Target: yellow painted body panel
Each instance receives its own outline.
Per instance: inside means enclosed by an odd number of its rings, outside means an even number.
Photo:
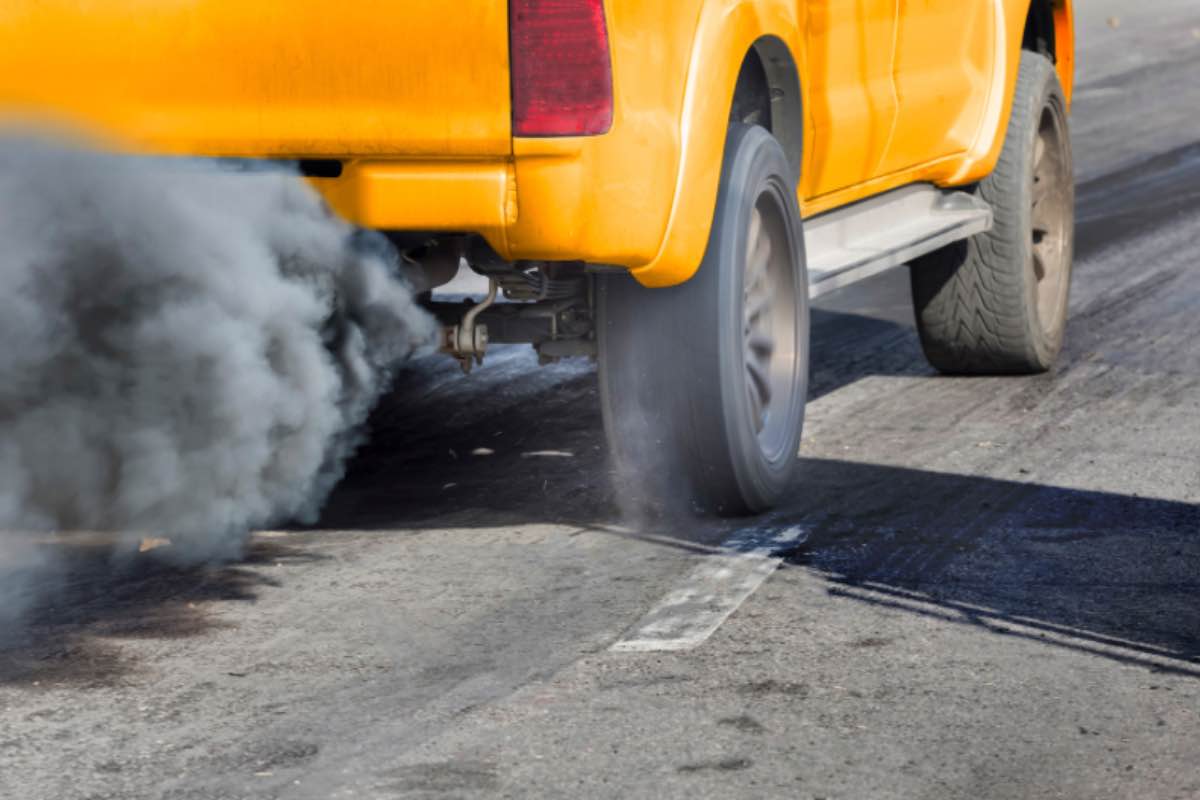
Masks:
[[[347,163],[340,179],[311,179],[335,211],[365,227],[392,228],[394,219],[402,218],[411,229],[432,231],[462,229],[491,233],[505,230],[516,221],[517,213],[513,167],[505,161],[479,161],[460,159],[432,161],[358,160]],[[448,229],[446,220],[454,220],[454,225]]]
[[[0,1],[0,103],[12,112],[39,115],[49,109],[62,120],[146,150],[208,155],[263,156],[405,155],[435,157],[509,155],[511,148],[506,4],[495,0],[457,0],[451,14],[443,3],[386,0],[38,0]]]
[[[680,148],[678,167],[673,185],[668,228],[653,259],[644,264],[627,264],[639,281],[648,286],[670,286],[688,279],[696,271],[705,250],[717,193],[723,148],[735,83],[744,56],[762,36],[774,36],[781,40],[792,54],[804,53],[802,3],[773,0],[710,0],[699,5],[701,13],[692,38],[690,58],[684,78],[684,95],[679,124]],[[798,69],[804,70],[803,58],[794,58]],[[806,164],[812,162],[812,151],[805,155]]]
[[[609,0],[606,10],[613,69],[614,122],[606,136],[553,139],[514,139],[518,218],[508,233],[504,255],[514,258],[556,259],[570,252],[585,261],[634,267],[654,260],[666,235],[677,186],[679,158],[689,134],[683,109],[684,91],[694,53],[694,35],[703,0]]]
[[[898,26],[893,64],[895,89],[899,111],[886,155],[878,170],[883,175],[966,152],[977,136],[994,76],[992,68],[996,61],[998,4],[958,0],[899,0]]]
[[[255,157],[338,158],[345,162],[341,178],[312,180],[335,209],[354,222],[383,229],[477,231],[509,259],[581,260],[626,266],[647,286],[669,285],[688,279],[698,265],[707,243],[734,85],[746,52],[768,37],[794,62],[802,89],[801,210],[807,217],[916,180],[951,186],[974,182],[992,170],[1003,143],[1029,0],[605,0],[613,68],[614,118],[610,132],[592,137],[535,139],[511,138],[507,5],[499,0],[461,0],[449,14],[444,4],[409,0],[345,0],[334,7],[317,0],[6,0],[0,4],[0,108],[9,115],[78,125],[121,146],[145,151]],[[1074,56],[1071,0],[1055,0],[1058,70],[1070,97]]]
[[[808,86],[806,96],[811,125],[806,139],[817,144],[802,174],[802,191],[807,196],[818,196],[861,183],[877,176],[897,115],[897,101],[892,72],[892,53],[896,30],[896,0],[810,0],[806,5],[808,17],[805,33]],[[836,147],[821,145],[836,142]]]
[[[965,150],[892,171],[885,169],[887,153],[900,152],[923,139],[930,154],[940,152],[952,133],[940,123],[917,127],[897,138],[890,132],[884,160],[870,177],[854,185],[824,193],[815,165],[840,158],[837,138],[819,135],[820,112],[812,110],[828,101],[814,94],[814,87],[830,84],[830,78],[814,75],[808,70],[835,66],[834,60],[808,57],[805,47],[811,44],[808,15],[799,14],[803,30],[793,33],[777,21],[799,5],[801,13],[816,4],[811,2],[762,3],[751,0],[713,0],[707,5],[749,9],[750,30],[733,24],[701,51],[707,64],[692,66],[691,75],[705,74],[707,100],[685,108],[684,128],[721,129],[725,122],[718,109],[729,107],[740,59],[748,44],[762,36],[779,36],[797,56],[804,98],[805,154],[798,194],[803,216],[819,214],[910,183],[929,182],[948,187],[970,184],[986,176],[994,168],[1002,148],[1015,86],[1029,0],[960,0],[960,7],[979,5],[991,10],[992,59],[986,68],[991,77],[979,98],[958,102],[978,109],[973,128],[967,119],[958,135],[970,142]],[[709,222],[715,202],[720,147],[713,137],[696,136],[682,154],[677,187],[687,186],[687,193],[677,192],[672,221],[657,259],[646,266],[631,265],[635,276],[647,286],[668,286],[687,280],[697,267],[705,249]],[[1069,103],[1073,86],[1074,36],[1072,0],[1053,0],[1056,30],[1057,66]],[[867,0],[828,0],[827,10],[851,14]],[[764,5],[782,9],[778,15],[763,12]],[[727,19],[739,18],[738,9],[724,13]],[[897,0],[897,35],[902,28]],[[703,41],[703,25],[696,40]]]
[[[1054,22],[1057,47],[1056,58],[1057,71],[1069,106],[1073,94],[1075,63],[1075,30],[1073,0],[1054,0]]]

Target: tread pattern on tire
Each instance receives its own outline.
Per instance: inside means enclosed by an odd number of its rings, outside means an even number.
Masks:
[[[919,258],[911,267],[913,298],[921,342],[929,362],[944,373],[1027,373],[1048,370],[1057,348],[1048,353],[1034,341],[1040,333],[1035,309],[1029,304],[1026,269],[1031,214],[1027,187],[1032,131],[1039,124],[1047,83],[1054,84],[1050,91],[1060,91],[1052,62],[1037,53],[1023,52],[1006,141],[996,168],[975,190],[994,210],[993,230]]]

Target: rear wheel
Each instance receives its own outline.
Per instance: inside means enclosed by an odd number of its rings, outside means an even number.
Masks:
[[[1074,195],[1072,161],[1064,96],[1052,63],[1042,55],[1027,52],[1022,55],[1018,84],[1003,152],[993,173],[976,190],[994,208],[994,229],[916,260],[911,267],[913,298],[922,345],[929,362],[946,373],[1033,373],[1048,370],[1061,348],[1066,320],[1074,241]]]
[[[623,486],[643,498],[668,505],[677,500],[696,508],[728,514],[762,511],[778,502],[786,494],[795,473],[807,387],[809,312],[803,241],[792,171],[778,142],[763,128],[734,123],[727,137],[719,194],[706,253],[696,276],[681,286],[647,290],[627,275],[605,276],[598,293],[600,378],[603,412],[611,450]]]

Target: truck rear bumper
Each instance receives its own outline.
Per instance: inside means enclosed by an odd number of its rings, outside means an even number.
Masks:
[[[337,214],[359,226],[388,231],[476,233],[482,235],[500,256],[508,260],[582,261],[636,269],[652,262],[662,242],[674,181],[675,158],[651,146],[632,148],[615,132],[600,136],[513,140],[513,156],[451,159],[404,156],[389,158],[360,157],[345,159],[339,176],[308,178]]]
[[[309,178],[336,212],[353,223],[369,228],[469,232],[480,232],[490,236],[503,231],[517,222],[517,201],[514,169],[509,161],[435,161],[355,160],[344,163],[341,175],[335,178]]]

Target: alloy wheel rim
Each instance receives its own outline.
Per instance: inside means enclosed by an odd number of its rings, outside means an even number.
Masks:
[[[1068,246],[1069,199],[1066,195],[1070,183],[1067,176],[1062,127],[1052,107],[1047,106],[1043,111],[1034,145],[1031,214],[1032,270],[1036,280],[1037,310],[1041,330],[1048,335],[1055,329],[1066,284],[1066,264],[1069,257]]]
[[[751,213],[746,247],[743,290],[743,339],[744,377],[751,425],[758,438],[761,450],[772,460],[777,459],[788,440],[788,417],[795,398],[796,311],[793,293],[797,290],[784,217],[778,201],[768,193],[763,193]]]

